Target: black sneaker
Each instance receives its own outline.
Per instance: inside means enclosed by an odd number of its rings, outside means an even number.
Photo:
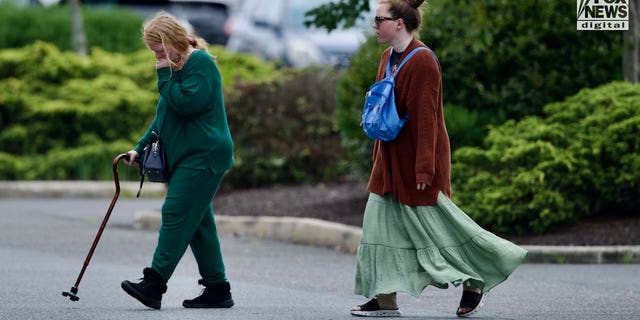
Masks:
[[[162,296],[167,290],[166,282],[157,272],[150,268],[145,268],[143,271],[144,278],[141,279],[142,281],[138,283],[134,283],[125,280],[121,284],[122,289],[127,293],[148,307],[155,309],[160,309]]]
[[[199,280],[198,284],[206,286],[201,295],[191,300],[183,300],[183,307],[188,308],[229,308],[233,306],[234,302],[231,295],[229,282],[214,283],[205,285],[203,280]]]

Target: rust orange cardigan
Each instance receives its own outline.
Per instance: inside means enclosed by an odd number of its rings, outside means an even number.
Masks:
[[[401,203],[411,206],[429,206],[437,204],[437,195],[441,191],[450,198],[450,145],[443,114],[441,73],[437,62],[429,51],[424,50],[418,52],[404,65],[395,78],[395,96],[397,109],[400,116],[408,113],[408,120],[396,139],[388,142],[375,140],[373,152],[373,167],[367,188],[370,192],[382,195],[389,193]],[[390,48],[382,54],[377,74],[377,81],[384,78],[387,63],[392,49]],[[426,46],[415,37],[402,54],[399,64],[410,51],[419,46]],[[425,190],[417,190],[416,185],[422,182],[428,185]]]

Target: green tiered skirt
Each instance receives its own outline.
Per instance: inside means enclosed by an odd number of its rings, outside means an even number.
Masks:
[[[439,193],[437,205],[412,207],[400,203],[389,195],[383,196],[371,193],[366,206],[363,224],[363,235],[358,249],[356,270],[355,293],[371,299],[379,294],[398,292],[406,292],[417,298],[428,285],[445,289],[450,282],[456,287],[463,283],[487,292],[502,282],[521,264],[527,253],[524,249],[483,229],[454,204],[443,194]]]

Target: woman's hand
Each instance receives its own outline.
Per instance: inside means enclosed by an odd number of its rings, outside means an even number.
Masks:
[[[177,71],[181,70],[184,65],[192,53],[198,50],[192,47],[189,47],[188,51],[185,57],[183,58],[178,66],[176,66],[175,70]],[[181,57],[177,57],[178,60]]]
[[[156,69],[160,69],[162,68],[169,67],[169,61],[165,58],[161,58],[156,61]]]
[[[138,158],[139,154],[134,150],[131,150],[126,153],[129,155],[129,160],[124,159],[124,163],[131,166],[138,166],[138,164],[135,160]]]
[[[189,47],[189,48],[186,55],[182,58],[178,55],[174,54],[172,56],[172,61],[173,61],[178,64],[174,66],[174,70],[177,71],[181,70],[184,65],[191,54],[197,50],[198,49],[192,48],[194,47]],[[156,69],[159,69],[171,66],[168,59],[167,58],[163,56],[159,59],[157,54],[156,57],[157,57],[156,64]]]

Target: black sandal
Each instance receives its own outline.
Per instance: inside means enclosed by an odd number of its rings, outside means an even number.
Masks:
[[[401,312],[397,309],[380,309],[379,302],[375,299],[370,299],[367,303],[357,306],[361,310],[351,310],[351,314],[355,316],[372,317],[397,317],[401,316]]]
[[[460,302],[458,309],[456,311],[456,315],[459,317],[466,317],[470,316],[480,310],[483,305],[486,298],[487,294],[483,293],[477,293],[472,291],[464,290]],[[462,308],[471,308],[466,312],[462,312],[458,311]]]

